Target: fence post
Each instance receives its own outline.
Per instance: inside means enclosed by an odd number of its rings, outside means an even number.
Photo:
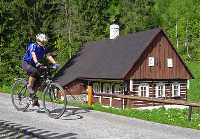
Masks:
[[[189,106],[188,119],[190,121],[191,121],[192,111],[192,106]]]
[[[91,84],[89,84],[87,88],[88,88],[88,105],[91,106],[92,106],[93,98],[93,90]]]

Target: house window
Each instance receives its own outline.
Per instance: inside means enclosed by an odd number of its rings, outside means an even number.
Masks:
[[[93,83],[93,91],[96,93],[101,93],[101,83]]]
[[[149,84],[145,83],[143,83],[139,85],[139,96],[146,97],[150,96],[149,95]]]
[[[156,97],[165,97],[165,84],[163,83],[160,83],[156,84]]]
[[[153,57],[149,57],[148,62],[148,66],[155,66],[155,58]]]
[[[172,97],[175,97],[180,96],[180,83],[173,83],[172,86]]]
[[[112,88],[111,84],[107,83],[103,84],[103,92],[106,93],[112,93]]]
[[[171,68],[172,66],[173,68],[173,59],[171,58],[167,58],[167,67]]]
[[[120,84],[115,84],[114,87],[114,93],[118,94],[122,93],[122,88]]]

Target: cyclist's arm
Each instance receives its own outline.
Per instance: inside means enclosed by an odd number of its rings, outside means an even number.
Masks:
[[[34,62],[37,63],[38,62],[35,52],[31,52],[32,56]]]

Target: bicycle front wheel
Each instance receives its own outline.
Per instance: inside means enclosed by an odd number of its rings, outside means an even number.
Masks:
[[[63,88],[59,84],[55,83],[51,83],[50,85],[45,88],[43,98],[43,106],[46,112],[48,113],[49,117],[57,119],[61,117],[64,113],[66,109],[67,101],[65,92]]]
[[[30,105],[29,100],[29,94],[27,90],[27,81],[25,79],[21,78],[17,79],[13,85],[11,95],[12,103],[15,108],[19,111],[25,111],[29,106]]]

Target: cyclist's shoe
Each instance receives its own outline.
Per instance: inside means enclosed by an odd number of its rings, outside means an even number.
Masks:
[[[45,109],[40,107],[39,107],[37,111],[35,112],[41,113],[45,113]]]
[[[38,101],[38,96],[37,98],[36,94],[30,94],[30,100],[32,101],[32,105],[33,107],[36,106],[40,107],[40,105]]]
[[[53,64],[52,67],[54,69],[58,69],[60,66],[60,64]]]
[[[32,106],[34,107],[35,106],[40,107],[40,105],[38,101],[39,100],[33,100]]]
[[[38,97],[37,96],[33,96],[35,97],[31,100],[33,101],[32,106],[34,107],[35,106],[40,107],[40,105],[38,101]]]
[[[35,100],[38,100],[37,96],[35,95],[37,94],[29,94],[29,97],[32,102]]]

